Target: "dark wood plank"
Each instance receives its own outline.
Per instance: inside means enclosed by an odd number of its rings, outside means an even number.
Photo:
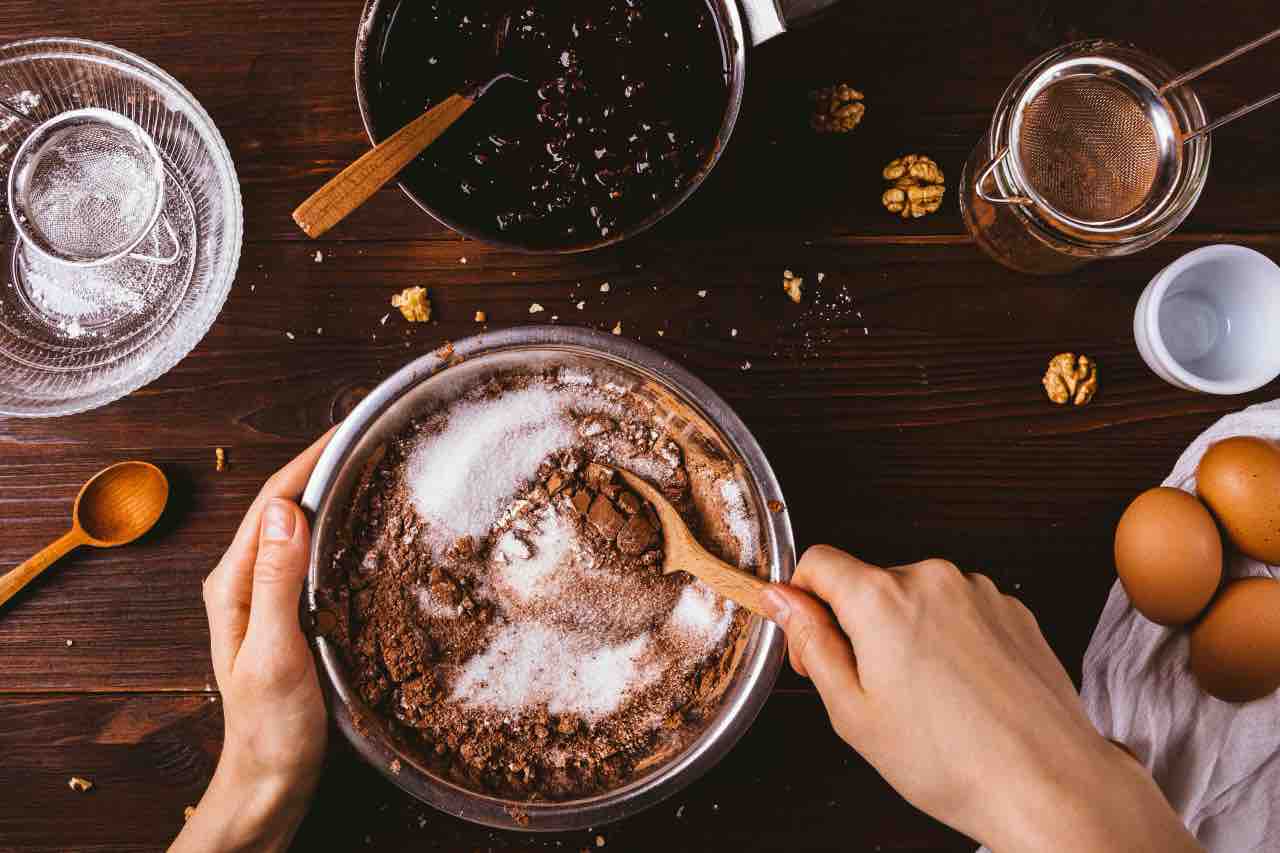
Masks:
[[[779,693],[772,699],[751,731],[718,767],[684,791],[639,816],[590,832],[537,835],[492,831],[440,814],[401,792],[339,744],[332,747],[319,794],[294,846],[298,850],[457,851],[488,850],[537,851],[597,849],[595,837],[605,838],[605,851],[702,851],[710,848],[749,851],[804,850],[873,851],[879,849],[939,853],[971,852],[974,845],[911,808],[831,732],[816,696],[804,693]],[[157,850],[178,832],[184,806],[197,802],[213,771],[221,727],[220,703],[201,695],[63,696],[0,697],[0,789],[10,793],[0,807],[0,850],[33,853],[73,850],[92,853]],[[96,787],[86,794],[73,793],[66,783],[71,774],[91,779]],[[802,766],[794,761],[797,754],[808,756]]]
[[[820,25],[801,29],[762,47],[750,56],[747,102],[732,145],[703,192],[658,232],[661,237],[711,239],[742,233],[763,235],[963,233],[953,193],[963,162],[984,131],[999,95],[1019,69],[1041,52],[1072,39],[1099,36],[1132,41],[1180,68],[1195,66],[1251,38],[1271,24],[1254,0],[1184,0],[1169,8],[1142,0],[985,0],[979,3],[845,4]],[[139,52],[180,78],[209,109],[229,143],[244,186],[249,239],[303,240],[288,216],[295,205],[367,148],[353,96],[352,55],[360,3],[355,0],[314,0],[301,4],[243,0],[232,7],[203,0],[140,4],[131,1],[33,3],[9,0],[0,28],[0,40],[46,34],[88,35]],[[1280,111],[1273,108],[1220,132],[1210,184],[1187,230],[1264,232],[1280,225],[1268,182],[1280,162]],[[890,159],[918,149],[943,165],[953,188],[944,211],[922,222],[901,222],[880,208],[880,170]],[[325,241],[429,239],[457,241],[390,188],[334,232]],[[869,105],[865,123],[848,137],[818,138],[806,128],[807,91],[840,80],[866,91]],[[1265,92],[1278,48],[1273,46],[1217,72],[1198,85],[1215,115]]]

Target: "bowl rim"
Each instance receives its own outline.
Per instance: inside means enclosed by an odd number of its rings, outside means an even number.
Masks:
[[[180,337],[186,339],[188,335],[171,335],[165,347],[159,351],[147,369],[115,385],[101,389],[80,400],[57,407],[37,410],[0,407],[0,417],[49,418],[79,414],[111,404],[150,384],[173,368],[195,349],[206,336],[220,315],[234,285],[243,253],[244,215],[242,192],[234,159],[220,129],[199,100],[178,80],[159,66],[139,55],[113,44],[78,37],[44,36],[0,43],[0,57],[10,51],[45,46],[98,51],[153,76],[190,107],[193,115],[203,124],[211,149],[211,157],[225,167],[225,178],[230,190],[227,213],[232,229],[225,251],[228,273],[225,277],[225,285],[210,294],[208,310],[201,327],[191,326],[190,344],[173,347],[173,341]]]
[[[336,646],[318,633],[311,637],[332,713],[339,728],[360,756],[401,789],[441,811],[488,827],[533,832],[574,831],[597,827],[633,815],[680,791],[720,761],[752,725],[771,693],[782,666],[785,641],[778,626],[766,620],[759,628],[758,644],[752,656],[742,659],[743,683],[738,694],[683,754],[650,775],[593,798],[555,803],[527,803],[483,795],[461,786],[392,762],[401,757],[385,737],[371,735],[353,719],[351,704],[363,704],[334,673],[344,668]],[[322,454],[300,501],[313,522],[360,439],[396,401],[456,362],[457,357],[470,362],[488,355],[528,349],[570,350],[602,355],[670,386],[689,400],[739,457],[760,506],[786,505],[776,478],[756,439],[724,400],[696,377],[660,353],[627,339],[586,328],[559,326],[527,326],[478,334],[409,362],[381,383],[343,421]],[[795,567],[795,543],[787,511],[764,511],[759,522],[766,533],[765,555],[771,580],[788,581]],[[318,599],[320,537],[313,535],[303,604],[312,614],[323,606]]]

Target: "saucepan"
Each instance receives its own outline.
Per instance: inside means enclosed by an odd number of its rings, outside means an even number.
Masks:
[[[398,186],[418,206],[442,224],[463,235],[496,246],[530,252],[562,254],[587,251],[618,243],[650,228],[678,208],[697,190],[719,159],[734,130],[745,92],[748,49],[771,39],[836,4],[837,0],[705,0],[714,18],[724,56],[729,95],[716,138],[697,171],[682,190],[639,221],[612,232],[607,236],[552,243],[513,240],[496,226],[482,226],[470,221],[463,221],[435,206],[422,190],[402,179]],[[372,90],[380,78],[382,53],[390,29],[401,6],[409,0],[367,0],[358,31],[355,56],[355,80],[358,105],[366,133],[375,146],[399,128],[388,124],[385,116],[380,119]]]

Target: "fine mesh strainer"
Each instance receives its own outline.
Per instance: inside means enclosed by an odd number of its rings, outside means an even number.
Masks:
[[[47,259],[73,266],[105,265],[126,256],[162,265],[176,264],[180,247],[171,222],[163,220],[172,252],[162,257],[133,251],[160,222],[164,203],[164,166],[160,155],[149,135],[123,114],[100,108],[85,108],[61,113],[37,126],[18,149],[9,173],[8,196],[10,214],[20,238]],[[11,105],[6,111],[11,115],[20,112]]]
[[[1280,98],[1278,92],[1196,128],[1184,125],[1185,112],[1171,102],[1172,93],[1208,71],[1280,36],[1279,28],[1207,64],[1165,82],[1156,82],[1141,62],[1129,61],[1123,54],[1101,51],[1066,54],[1044,67],[1018,92],[1008,111],[1006,143],[977,179],[976,192],[987,203],[1032,207],[1049,226],[1080,238],[1108,240],[1141,234],[1166,215],[1183,179],[1185,146],[1221,126]],[[989,192],[984,186],[1004,161],[1008,185],[1020,191],[1006,196]]]

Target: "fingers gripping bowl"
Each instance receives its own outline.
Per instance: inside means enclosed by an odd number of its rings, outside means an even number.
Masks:
[[[552,797],[478,785],[426,750],[419,732],[368,703],[359,671],[354,671],[341,630],[327,630],[350,612],[334,593],[343,583],[343,571],[335,566],[349,534],[352,502],[390,447],[426,412],[443,410],[503,376],[566,373],[595,376],[612,394],[627,395],[655,414],[657,429],[677,443],[692,470],[704,460],[738,484],[753,523],[752,546],[757,573],[775,580],[788,580],[794,566],[794,543],[785,514],[768,510],[782,501],[778,485],[758,445],[735,414],[704,384],[656,353],[614,336],[578,329],[531,327],[480,335],[411,363],[374,390],[341,426],[320,461],[304,496],[304,505],[316,518],[306,600],[318,627],[315,645],[337,723],[362,756],[410,794],[451,814],[490,826],[545,831],[583,829],[626,817],[670,796],[714,765],[745,732],[765,701],[781,666],[784,639],[773,624],[738,612],[723,651],[725,666],[718,668],[713,700],[674,737],[666,739],[597,789],[567,789]],[[507,692],[513,677],[499,666],[488,672],[489,682]],[[489,686],[473,678],[451,698],[464,700]]]

